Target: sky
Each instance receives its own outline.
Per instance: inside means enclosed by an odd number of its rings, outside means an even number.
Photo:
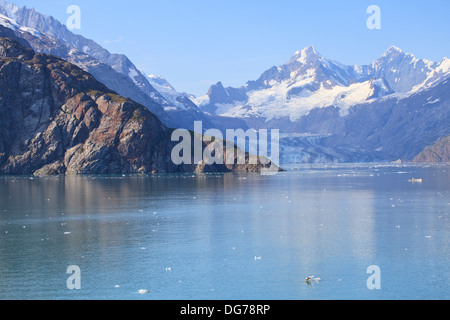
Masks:
[[[255,80],[268,68],[286,63],[295,52],[311,45],[325,57],[350,65],[368,64],[380,57],[392,44],[420,58],[441,61],[445,56],[450,57],[449,33],[450,29],[450,0],[394,0],[248,0],[129,0],[125,1],[87,0],[8,0],[18,5],[32,7],[44,14],[50,15],[65,24],[69,15],[66,9],[72,4],[81,8],[81,29],[72,31],[95,41],[113,53],[124,53],[143,73],[162,75],[180,92],[186,92],[199,96],[204,95],[212,84],[220,81],[226,86],[240,87],[250,80]],[[367,26],[367,21],[371,15],[366,12],[369,5],[377,5],[381,11],[381,29],[370,30]]]

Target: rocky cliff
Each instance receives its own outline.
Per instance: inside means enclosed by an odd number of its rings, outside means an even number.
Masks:
[[[450,162],[450,135],[439,140],[434,144],[432,146],[428,147],[417,156],[414,160],[414,162],[419,163],[433,163],[446,162]]]
[[[97,174],[193,171],[258,171],[261,166],[249,166],[187,165],[175,166],[171,160],[171,151],[174,144],[170,139],[172,130],[168,128],[153,114],[146,108],[130,99],[121,97],[96,80],[93,76],[65,60],[46,54],[37,54],[23,42],[19,43],[9,38],[0,38],[0,174],[33,174],[37,175],[58,174]]]

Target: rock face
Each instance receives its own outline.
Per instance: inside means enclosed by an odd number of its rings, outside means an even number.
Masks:
[[[419,163],[433,163],[446,162],[450,162],[450,136],[448,136],[443,138],[438,141],[432,146],[428,147],[417,156],[414,160],[414,162]]]
[[[171,140],[171,129],[167,128],[157,117],[146,108],[130,99],[121,97],[101,83],[88,73],[68,62],[50,55],[35,53],[32,49],[9,38],[0,38],[0,174],[20,175],[25,174],[45,175],[50,174],[97,174],[193,171],[206,171],[201,165],[187,165],[175,166],[171,160],[171,151],[174,144]],[[207,166],[207,171],[248,171],[251,166],[237,167],[224,167],[213,165]]]
[[[115,70],[110,66],[95,59],[84,52],[75,48],[63,40],[58,39],[42,33],[30,28],[25,28],[16,23],[15,21],[0,15],[0,37],[12,38],[21,43],[25,40],[35,52],[48,54],[58,57],[75,65],[94,76],[99,81],[122,96],[130,98],[146,107],[160,119],[167,126],[173,125],[168,116],[163,109],[162,103],[164,99],[154,90],[151,95],[143,92],[131,78]]]
[[[57,20],[50,16],[44,15],[32,8],[25,7],[21,8],[13,4],[0,0],[0,36],[8,37],[2,29],[2,25],[8,29],[12,29],[17,36],[28,41],[35,52],[44,53],[59,57],[76,65],[85,71],[91,74],[99,81],[122,96],[130,98],[146,107],[160,119],[166,126],[174,128],[183,128],[192,130],[194,121],[203,121],[205,128],[213,128],[217,125],[193,103],[188,96],[177,92],[173,87],[167,92],[166,83],[161,87],[158,83],[160,79],[145,76],[132,62],[128,57],[122,54],[113,54],[94,41],[73,33]]]

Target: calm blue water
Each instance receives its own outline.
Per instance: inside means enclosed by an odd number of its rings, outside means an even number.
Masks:
[[[95,177],[58,177],[46,178],[0,177],[0,299],[206,299],[260,300],[269,299],[450,299],[450,166],[423,167],[370,165],[304,168],[271,176],[253,174],[179,175]],[[67,269],[72,264],[81,268],[81,290],[69,290],[66,285]],[[366,283],[368,277],[367,266],[378,265],[381,270],[381,290],[368,290]],[[322,279],[320,283],[308,286],[303,279],[311,274]],[[422,184],[408,182],[412,178],[423,178]],[[138,289],[149,289],[149,294],[139,295]]]

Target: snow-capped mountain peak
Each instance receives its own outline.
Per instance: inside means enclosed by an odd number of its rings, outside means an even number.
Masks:
[[[383,55],[384,56],[389,56],[397,54],[401,54],[404,52],[399,48],[393,45],[389,47]]]
[[[195,109],[195,112],[200,112],[196,105],[191,101],[187,94],[181,93],[176,90],[169,82],[169,81],[160,75],[155,75],[151,74],[146,76],[150,83],[164,98],[170,104],[164,106],[166,111],[183,110]]]
[[[311,63],[313,61],[317,61],[324,57],[322,57],[313,46],[309,46],[299,51],[295,52],[295,54],[291,57],[290,62],[297,61],[303,64]]]
[[[444,57],[444,58],[436,69],[437,72],[446,73],[450,72],[450,59],[446,57]]]
[[[149,74],[151,75],[147,75],[149,79],[150,82],[163,88],[167,90],[175,90],[171,84],[162,76],[161,75],[157,75]]]
[[[14,4],[5,2],[4,0],[0,0],[0,7],[1,5],[4,9],[10,16],[15,14],[19,9],[19,7]]]
[[[7,17],[2,14],[0,14],[0,25],[1,25],[10,29],[15,30],[19,29],[20,27],[15,20],[12,19]]]
[[[381,57],[373,62],[370,67],[369,75],[373,77],[382,78],[386,79],[390,86],[395,92],[405,94],[403,93],[414,92],[429,87],[430,84],[435,82],[442,74],[437,75],[436,72],[439,64],[429,60],[416,58],[413,54],[404,52],[396,46],[391,46]]]
[[[312,45],[296,52],[286,64],[268,69],[257,80],[248,82],[240,88],[224,88],[220,82],[210,88],[208,94],[195,100],[199,105],[201,109],[212,114],[243,119],[248,119],[249,124],[273,122],[279,124],[281,120],[294,123],[314,110],[325,109],[331,107],[337,108],[341,117],[347,116],[353,107],[373,102],[378,99],[394,94],[406,96],[437,84],[450,74],[450,60],[445,58],[440,64],[424,59],[419,59],[395,46],[388,48],[382,56],[368,65],[358,66],[347,66],[333,60],[323,57]]]

